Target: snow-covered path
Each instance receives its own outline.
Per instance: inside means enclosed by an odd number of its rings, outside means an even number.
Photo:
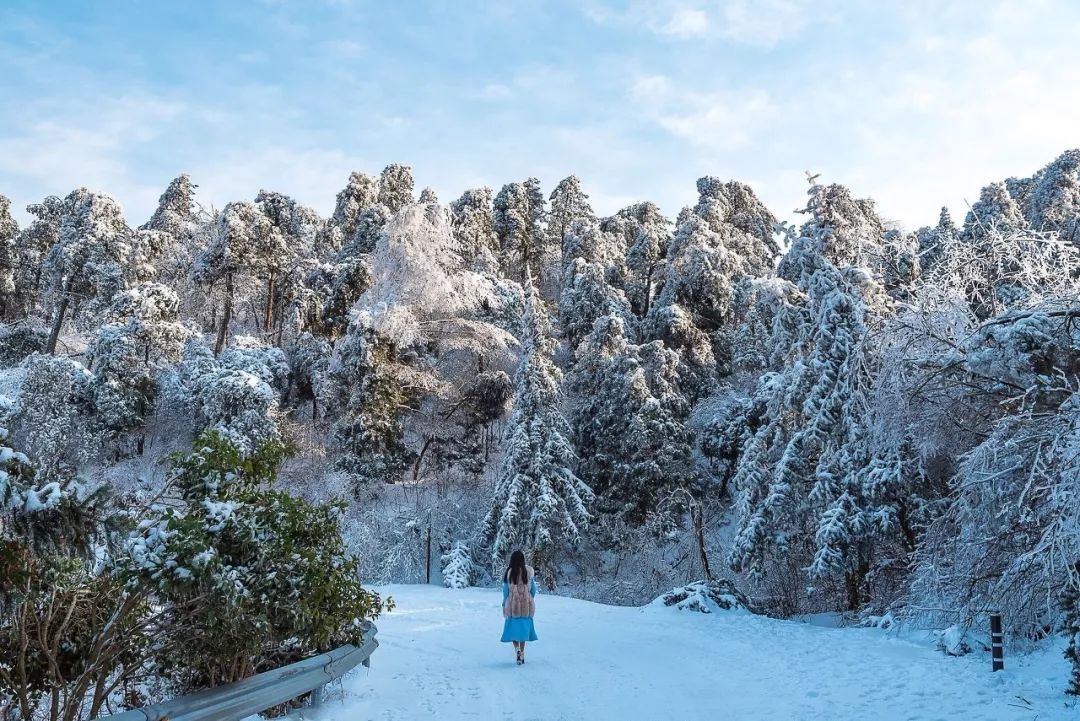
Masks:
[[[752,719],[756,721],[806,719],[950,719],[979,720],[1080,718],[1080,709],[1067,709],[1062,691],[1068,669],[1055,648],[1031,656],[1008,658],[1008,671],[991,675],[987,658],[980,654],[947,659],[928,644],[908,641],[874,629],[831,629],[734,613],[705,615],[652,606],[643,608],[612,607],[556,596],[537,597],[537,631],[541,641],[529,645],[526,666],[516,667],[510,645],[497,643],[502,623],[498,591],[478,589],[454,591],[428,586],[392,586],[380,590],[394,597],[398,609],[378,620],[380,644],[369,672],[361,669],[344,679],[343,693],[329,695],[324,706],[307,717],[328,721],[439,719],[522,719],[606,721],[610,719]]]

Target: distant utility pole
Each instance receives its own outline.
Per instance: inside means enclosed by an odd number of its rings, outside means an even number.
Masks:
[[[430,585],[431,579],[431,527],[429,523],[427,528],[425,545],[426,549],[426,583]]]

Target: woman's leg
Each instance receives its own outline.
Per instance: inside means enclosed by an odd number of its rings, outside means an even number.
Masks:
[[[520,645],[520,654],[522,661],[523,664],[524,662],[524,658],[526,642],[521,642]]]

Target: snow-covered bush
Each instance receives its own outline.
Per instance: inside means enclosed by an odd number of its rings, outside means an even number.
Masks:
[[[71,478],[38,478],[28,457],[6,445],[7,431],[0,428],[0,708],[10,708],[18,718],[55,721],[96,717],[113,690],[139,673],[148,646],[148,610],[137,595],[128,593],[117,578],[102,569],[99,553],[108,529],[108,506],[105,492],[90,492]]]
[[[47,341],[48,333],[44,328],[21,323],[12,325],[0,324],[0,367],[9,367],[18,365],[26,358],[33,353],[43,351]]]
[[[728,580],[705,580],[691,583],[662,595],[657,601],[662,602],[664,606],[703,613],[712,613],[731,610],[751,610],[750,600]]]
[[[173,637],[157,654],[157,667],[184,691],[236,680],[273,666],[361,639],[364,621],[377,617],[383,606],[382,598],[359,585],[358,559],[346,552],[340,526],[341,504],[314,505],[271,487],[288,450],[278,442],[268,441],[246,454],[213,431],[197,438],[190,456],[173,458],[172,484],[178,495],[142,521],[128,539],[117,569],[131,586],[150,588],[156,603],[167,605]]]
[[[962,656],[968,654],[972,650],[967,638],[967,629],[959,624],[955,624],[947,628],[938,632],[936,646],[938,650],[950,656]]]

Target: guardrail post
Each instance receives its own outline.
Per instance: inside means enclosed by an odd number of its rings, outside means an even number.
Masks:
[[[1004,670],[1003,649],[1003,637],[1002,614],[990,614],[991,641],[992,661],[992,672]]]
[[[309,706],[313,707],[317,707],[322,704],[325,685],[319,685],[311,691],[309,702]]]

